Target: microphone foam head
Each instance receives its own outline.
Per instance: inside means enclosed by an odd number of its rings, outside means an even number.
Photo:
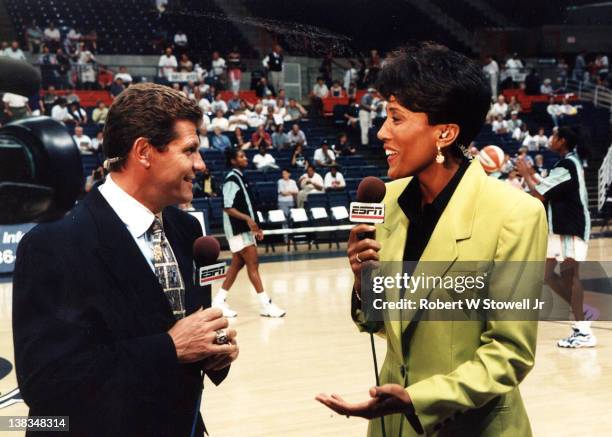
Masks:
[[[384,182],[380,179],[376,177],[372,176],[366,176],[360,183],[357,190],[357,201],[365,203],[381,203],[386,193],[386,187]]]
[[[220,253],[220,244],[216,238],[209,236],[203,236],[196,239],[193,244],[193,253],[196,264],[204,266],[207,265],[214,264],[218,258]]]

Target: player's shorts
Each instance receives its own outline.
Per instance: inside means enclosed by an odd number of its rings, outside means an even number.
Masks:
[[[245,232],[228,238],[228,242],[231,252],[235,253],[239,252],[245,248],[252,245],[256,245],[255,235],[251,232]]]
[[[571,235],[548,234],[547,258],[551,259],[553,258],[562,263],[565,259],[570,258],[576,261],[586,261],[588,248],[588,243],[579,237]]]

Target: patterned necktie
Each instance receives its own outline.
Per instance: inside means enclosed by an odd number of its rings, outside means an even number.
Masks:
[[[161,221],[156,217],[153,222],[150,229],[152,244],[154,271],[169,302],[176,320],[185,317],[185,289],[179,267],[169,243],[163,231]]]

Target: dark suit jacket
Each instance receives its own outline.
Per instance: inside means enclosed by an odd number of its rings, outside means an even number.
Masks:
[[[64,218],[57,222],[38,225],[23,238],[18,248],[13,290],[13,326],[17,380],[31,416],[70,415],[70,436],[189,436],[196,412],[196,404],[202,388],[202,363],[182,364],[178,362],[173,342],[167,332],[175,323],[169,304],[155,276],[126,227],[96,188]],[[163,210],[164,230],[178,261],[186,288],[186,309],[188,314],[203,306],[210,307],[210,288],[195,287],[192,248],[193,241],[202,234],[200,226],[193,217],[172,207]],[[207,375],[216,385],[224,379],[229,369],[211,373]],[[202,436],[205,427],[198,412],[196,434]]]

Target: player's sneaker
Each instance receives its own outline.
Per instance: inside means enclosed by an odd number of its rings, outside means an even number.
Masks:
[[[224,300],[215,299],[212,303],[212,307],[221,309],[223,313],[223,316],[227,318],[232,318],[237,316],[237,313],[231,309],[230,308],[227,302]]]
[[[596,337],[591,333],[585,333],[581,332],[578,328],[572,326],[572,331],[571,335],[564,339],[559,340],[557,344],[558,347],[567,348],[580,348],[595,347],[597,343]]]
[[[278,318],[284,316],[286,312],[277,306],[270,300],[269,302],[262,306],[261,310],[260,311],[260,315],[266,317]]]

